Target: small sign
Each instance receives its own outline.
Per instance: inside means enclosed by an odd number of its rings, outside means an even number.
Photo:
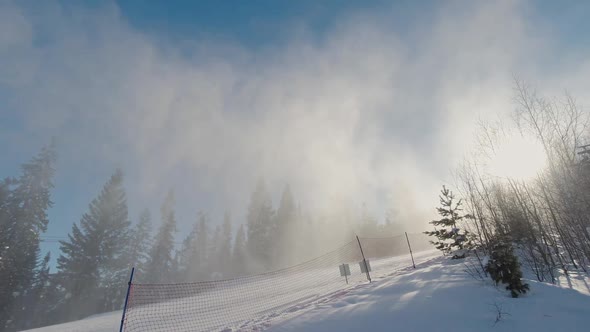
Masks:
[[[343,264],[339,266],[340,271],[340,275],[345,277],[351,275],[349,264]]]
[[[361,273],[367,273],[367,269],[365,269],[365,263],[366,261],[366,267],[368,268],[368,272],[372,272],[371,267],[369,260],[365,260],[365,261],[360,261],[359,264],[361,271]]]

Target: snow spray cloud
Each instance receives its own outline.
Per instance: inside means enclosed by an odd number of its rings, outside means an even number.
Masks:
[[[178,204],[210,210],[231,208],[239,221],[258,177],[263,176],[274,193],[288,182],[304,208],[316,211],[330,210],[336,202],[366,203],[369,210],[380,214],[393,207],[408,227],[421,230],[431,216],[439,185],[450,180],[449,171],[467,147],[475,119],[511,111],[512,73],[527,77],[537,69],[530,57],[545,49],[548,42],[536,37],[543,30],[528,19],[531,10],[526,3],[503,1],[490,3],[448,2],[415,12],[419,15],[400,33],[392,22],[395,12],[386,8],[345,15],[318,38],[305,28],[294,29],[288,42],[274,48],[251,50],[237,43],[197,40],[188,45],[164,44],[128,24],[115,4],[91,12],[82,8],[64,8],[58,4],[43,4],[43,10],[31,10],[10,2],[0,4],[0,94],[6,97],[8,108],[18,113],[23,126],[19,131],[3,130],[3,139],[38,147],[29,141],[57,136],[62,164],[73,169],[112,168],[120,166],[128,173],[129,196],[143,202],[164,194],[173,186],[178,192]]]

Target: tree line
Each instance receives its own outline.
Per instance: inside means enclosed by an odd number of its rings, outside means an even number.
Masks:
[[[221,222],[214,222],[206,212],[199,211],[190,230],[178,245],[176,240],[178,235],[174,191],[168,192],[160,207],[157,224],[150,210],[144,210],[135,222],[130,221],[123,172],[117,169],[106,182],[100,192],[89,204],[88,209],[72,227],[66,239],[60,241],[60,249],[56,267],[50,267],[50,253],[41,254],[40,240],[49,223],[47,212],[53,205],[51,198],[57,156],[55,144],[51,144],[21,167],[22,172],[19,178],[8,177],[0,182],[0,294],[0,331],[10,331],[36,327],[83,318],[89,315],[121,309],[131,266],[136,268],[135,282],[143,283],[166,283],[199,281],[230,278],[272,270],[291,265],[312,257],[323,250],[334,249],[328,246],[350,240],[355,231],[370,235],[394,234],[400,228],[389,218],[382,225],[363,208],[359,216],[345,211],[314,218],[303,212],[288,185],[284,188],[277,208],[273,207],[271,196],[263,179],[259,180],[251,195],[245,221],[235,229],[230,213],[226,212]],[[335,220],[339,227],[333,227]]]

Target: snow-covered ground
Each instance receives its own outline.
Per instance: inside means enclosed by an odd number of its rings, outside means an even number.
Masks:
[[[572,288],[558,286],[527,280],[531,288],[530,293],[518,299],[510,298],[503,287],[495,287],[489,280],[481,281],[475,280],[464,272],[465,267],[463,262],[448,260],[440,257],[419,265],[417,270],[407,270],[397,275],[383,279],[375,283],[358,286],[343,297],[315,305],[314,308],[294,318],[277,324],[268,330],[273,332],[300,331],[492,331],[590,331],[590,290],[587,278],[576,278],[572,283]]]
[[[570,284],[563,282],[561,287],[527,280],[531,287],[531,292],[522,298],[511,299],[501,287],[496,288],[488,281],[478,281],[466,274],[463,262],[444,259],[437,251],[416,253],[417,269],[413,269],[406,256],[373,262],[374,282],[370,284],[359,279],[348,286],[344,284],[334,291],[334,286],[319,285],[309,290],[297,290],[301,295],[293,294],[284,299],[297,298],[309,294],[317,294],[297,302],[283,305],[276,311],[257,316],[253,315],[239,324],[240,330],[248,331],[264,329],[271,331],[384,331],[388,330],[411,331],[479,331],[491,330],[512,331],[516,330],[547,331],[585,331],[590,329],[590,291],[587,278],[578,278]],[[57,331],[117,331],[121,312],[113,312],[87,318],[79,321],[42,328],[34,331],[52,332]],[[249,303],[249,299],[243,298],[241,302],[221,310],[220,315],[225,311],[248,312],[243,305]],[[161,323],[170,319],[165,310],[159,316],[154,312],[152,319]],[[268,298],[269,308],[276,304],[277,298]],[[178,330],[173,327],[161,325],[163,330]],[[497,321],[498,312],[501,312],[501,319]],[[188,311],[183,317],[190,317]]]

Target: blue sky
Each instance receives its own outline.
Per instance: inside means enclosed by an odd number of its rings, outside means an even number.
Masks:
[[[150,208],[157,228],[160,200],[173,187],[178,198],[179,238],[191,225],[199,209],[209,212],[216,223],[226,209],[232,212],[235,225],[243,221],[248,197],[258,176],[265,176],[275,198],[286,183],[290,183],[304,206],[318,214],[328,214],[343,202],[366,203],[379,218],[389,208],[397,208],[408,229],[418,229],[428,221],[438,185],[452,181],[449,170],[468,148],[473,124],[480,117],[503,116],[512,109],[510,97],[512,74],[522,76],[550,94],[570,89],[583,103],[588,70],[588,4],[581,2],[501,2],[325,1],[126,1],[108,2],[98,1],[72,2],[7,1],[0,8],[0,142],[4,157],[0,165],[0,176],[18,176],[20,164],[33,156],[50,137],[57,138],[59,158],[48,236],[64,237],[117,166],[125,170],[131,220],[135,222],[142,208]],[[46,243],[43,248],[58,256],[56,243]]]
[[[321,33],[344,13],[354,10],[377,6],[380,2],[328,1],[321,2],[315,1],[238,1],[216,2],[196,1],[158,2],[134,1],[118,1],[121,9],[132,25],[166,40],[179,41],[198,38],[233,40],[252,48],[275,45],[282,42],[290,26],[303,22],[317,33]]]

